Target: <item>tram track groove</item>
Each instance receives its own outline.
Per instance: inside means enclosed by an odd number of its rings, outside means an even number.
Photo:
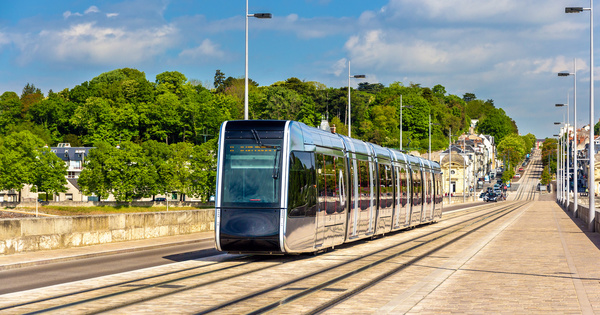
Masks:
[[[180,277],[174,279],[148,284],[136,284],[141,282],[179,274],[196,271],[213,267],[218,267],[221,265],[217,262],[206,265],[196,266],[170,272],[166,272],[150,276],[124,281],[117,282],[112,284],[77,291],[39,299],[24,302],[15,304],[0,306],[0,311],[14,310],[20,308],[36,304],[48,302],[59,299],[73,297],[91,293],[100,292],[103,290],[125,287],[134,287],[117,293],[122,294],[141,290],[141,289],[163,285],[167,285],[175,281],[198,276],[221,272],[236,268],[243,268],[244,266],[259,262],[266,259],[260,256],[249,261],[239,261],[245,257],[237,257],[227,262],[233,263],[240,262],[229,266],[224,266],[219,268],[205,271],[191,275]],[[52,309],[52,310],[66,307],[69,304],[64,304]],[[28,312],[31,314],[39,313],[39,311]],[[75,303],[80,303],[87,301],[84,299]],[[50,311],[50,309],[46,309],[43,311]]]
[[[342,275],[324,281],[311,287],[271,303],[263,307],[249,312],[249,314],[257,314],[270,311],[278,307],[305,297],[309,295],[320,291],[331,285],[379,265],[392,259],[399,256],[415,250],[449,234],[455,233],[479,221],[485,220],[500,213],[514,210],[514,204],[513,204],[471,219],[472,222],[464,221],[451,226],[397,245],[389,247],[365,257],[356,258],[353,262],[356,263],[361,259],[372,258],[373,254],[383,254],[383,252],[392,250],[403,245],[407,245],[427,236],[433,236],[430,234],[438,234],[442,231],[447,230],[460,225],[464,225],[448,232],[443,235],[434,237],[433,239],[423,241],[407,249],[402,250],[386,257],[356,268]],[[286,286],[296,285],[298,287],[297,282],[314,275],[308,275],[302,278],[292,282],[284,283],[244,296],[196,313],[197,314],[206,314],[215,312],[224,313],[228,313],[227,308],[239,303],[252,299],[264,294],[270,293],[276,290],[283,291]],[[289,291],[294,291],[293,286]],[[307,287],[300,285],[300,288]],[[335,291],[334,287],[331,291]]]
[[[92,314],[120,309],[148,301],[218,283],[250,274],[247,267],[267,259],[260,256],[253,256],[252,261],[243,261],[236,265],[194,274],[165,281],[155,281],[148,283],[138,283],[142,281],[147,281],[170,275],[177,274],[185,271],[192,272],[201,268],[214,267],[221,263],[215,263],[157,275],[119,282],[109,285],[69,293],[8,306],[3,306],[0,310],[8,310],[23,313],[37,314],[56,311],[65,312],[88,304],[86,314]],[[463,211],[444,217],[443,221],[463,216],[475,215],[475,218],[471,218],[430,233],[413,238],[395,246],[399,246],[425,238],[441,231],[447,230],[468,222],[482,216],[492,215],[496,212],[506,210],[507,206],[492,210],[482,207]],[[217,275],[224,271],[237,268],[241,269],[238,274],[226,277],[218,277],[209,282],[181,285],[178,281],[190,280],[195,281],[210,273]],[[306,256],[285,256],[285,262],[274,263],[270,268],[279,266],[283,264],[307,258]],[[128,299],[124,302],[114,303],[115,299],[122,300],[126,295],[143,293],[144,297],[140,297],[133,299]],[[102,291],[120,289],[124,287],[128,288],[122,291],[108,292],[95,296],[76,299],[84,294],[91,295]],[[379,254],[386,249],[382,249],[365,255],[361,258],[366,259]],[[338,266],[349,264],[354,261],[348,261],[326,269],[340,268]],[[255,268],[255,272],[264,271],[264,266]],[[68,303],[60,302],[61,299],[76,300]],[[91,306],[90,304],[101,304],[96,308]],[[230,263],[242,259],[238,257]],[[47,304],[39,309],[40,304]],[[32,310],[35,306],[39,307]]]
[[[425,246],[430,245],[437,241],[443,242],[442,244],[426,251],[427,252],[414,254],[415,257],[407,261],[401,262],[397,262],[398,266],[382,272],[371,279],[350,290],[348,290],[336,297],[304,313],[309,314],[316,314],[324,311],[356,295],[405,269],[414,265],[418,262],[451,245],[479,230],[528,204],[529,203],[520,203],[511,208],[480,219],[452,231],[449,231],[426,242],[421,243],[379,260],[354,272],[340,276],[329,281],[326,285],[322,285],[317,289],[311,290],[310,294],[314,294],[328,286],[339,283],[341,281],[357,275],[363,271],[371,271],[374,267],[400,257],[402,255],[408,254]],[[261,314],[267,311],[271,311],[280,306],[286,304],[279,301],[272,304],[264,308],[253,311],[247,314]],[[486,220],[488,221],[477,227],[469,231],[462,233],[455,238],[448,241],[442,239],[460,232]],[[487,220],[491,218],[495,216],[495,219]],[[301,298],[307,298],[306,295]],[[372,270],[376,272],[379,270]]]

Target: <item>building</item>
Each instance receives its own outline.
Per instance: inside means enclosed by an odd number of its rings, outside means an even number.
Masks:
[[[81,193],[79,185],[77,183],[79,177],[84,167],[87,158],[92,147],[71,147],[69,143],[59,143],[57,147],[50,147],[51,151],[64,161],[68,168],[67,171],[67,192],[58,194],[54,196],[54,201],[62,201],[66,200],[77,201],[98,201],[97,197],[93,196],[85,196]]]

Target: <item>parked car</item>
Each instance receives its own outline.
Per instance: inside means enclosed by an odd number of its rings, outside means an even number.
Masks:
[[[486,202],[490,201],[497,202],[498,200],[498,194],[491,192],[493,193],[488,193],[486,198],[485,200]]]
[[[523,167],[520,167],[519,170],[520,172],[524,171]]]
[[[522,176],[518,173],[517,172],[514,176],[514,178],[519,178]]]

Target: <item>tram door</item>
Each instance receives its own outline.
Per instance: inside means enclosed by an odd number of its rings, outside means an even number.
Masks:
[[[414,226],[420,224],[421,216],[423,209],[423,204],[422,200],[423,192],[423,183],[422,172],[418,166],[412,166],[412,201],[411,226]]]

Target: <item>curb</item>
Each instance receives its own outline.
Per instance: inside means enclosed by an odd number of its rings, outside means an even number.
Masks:
[[[63,257],[50,258],[11,264],[0,265],[0,271],[16,269],[26,267],[37,266],[60,262],[72,261],[77,260],[97,257],[113,255],[125,253],[129,253],[147,250],[151,250],[171,246],[183,245],[197,243],[211,239],[209,238],[202,238],[200,239],[174,242],[161,244],[127,248],[112,250],[95,252],[91,253],[67,256]]]

